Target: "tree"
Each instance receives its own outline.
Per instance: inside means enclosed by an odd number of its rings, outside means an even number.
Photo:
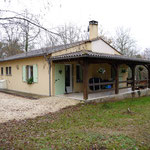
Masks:
[[[6,57],[14,55],[21,53],[23,53],[22,49],[21,51],[22,47],[21,49],[22,45],[18,42],[20,40],[16,39],[15,40],[7,42],[8,43],[3,43],[1,42],[2,45],[0,49],[0,57],[3,58],[1,57]]]
[[[22,29],[22,33],[24,46],[25,51],[28,52],[28,50],[32,48],[33,47],[34,47],[35,42],[33,41],[37,39],[40,33],[40,29],[39,27],[35,27],[35,26],[31,24],[26,20],[23,21],[19,20],[21,29]],[[23,16],[23,17],[28,19],[29,20],[30,20],[36,24],[40,24],[39,20],[36,18],[38,18],[37,16],[30,13],[26,10],[25,10],[23,14],[20,15]]]
[[[14,28],[14,26],[8,26],[5,24],[1,24],[4,30],[3,29],[3,33],[6,33],[4,34],[3,34],[3,38],[1,38],[2,40],[0,42],[0,57],[15,55],[15,54],[22,53],[23,45],[20,43],[18,37],[19,39],[20,32],[18,32],[18,28]]]
[[[137,50],[136,41],[135,42],[134,38],[131,37],[130,31],[129,29],[125,29],[122,27],[121,27],[116,30],[116,34],[113,40],[112,45],[123,54],[127,56],[131,56],[132,57],[137,55],[137,51],[136,48]]]
[[[20,40],[23,44],[21,45],[24,45],[24,49],[26,52],[30,49],[32,48],[35,43],[34,41],[37,39],[40,33],[40,27],[38,27],[33,24],[39,25],[38,17],[30,13],[26,10],[24,12],[20,14],[13,12],[14,15],[15,13],[15,16],[13,17],[3,18],[5,19],[0,22],[1,26],[5,29],[5,32],[9,39],[11,38],[7,35],[11,34],[9,32],[14,33],[12,34],[17,33],[16,37],[14,38],[20,39]],[[16,32],[14,32],[12,31],[16,29]],[[32,21],[34,24],[30,23]],[[8,12],[10,12],[12,13],[11,11]],[[11,39],[12,41],[12,36]]]
[[[71,44],[76,42],[80,40],[83,40],[82,32],[81,27],[78,27],[72,24],[65,24],[64,26],[58,27],[56,31],[60,34],[60,37],[61,43],[65,45],[66,44]]]
[[[76,42],[84,40],[88,40],[89,38],[88,30],[84,30],[82,26],[78,26],[74,24],[68,23],[70,24],[65,24],[61,26],[56,27],[55,29],[55,33],[59,34],[57,35],[53,35],[52,37],[52,34],[46,33],[48,37],[47,40],[48,38],[47,44],[45,45],[49,46],[64,45],[68,44],[72,44]],[[99,36],[103,39],[110,44],[112,43],[112,39],[111,38],[107,36],[102,27],[102,25],[99,30]]]
[[[108,36],[108,32],[106,33],[103,28],[102,25],[98,25],[100,26],[98,31],[100,32],[98,33],[99,37],[100,37],[109,44],[111,45],[113,41],[112,37]]]
[[[146,48],[144,51],[143,56],[144,58],[150,60],[150,48]]]
[[[60,26],[56,27],[55,29],[55,33],[57,33],[57,35],[53,35],[52,37],[52,34],[46,33],[48,37],[48,40],[46,45],[49,46],[63,45],[72,44],[78,41],[86,40],[88,37],[87,31],[86,33],[82,28],[70,23],[71,24],[67,24]]]

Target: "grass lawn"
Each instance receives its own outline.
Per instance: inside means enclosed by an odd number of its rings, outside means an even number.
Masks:
[[[128,99],[123,101],[97,104],[82,104],[64,109],[56,113],[52,114],[51,113],[44,116],[33,119],[29,119],[21,121],[11,121],[6,123],[0,124],[0,149],[40,149],[46,150],[55,149],[91,149],[95,150],[98,149],[102,150],[109,149],[128,149],[126,150],[150,149],[150,97],[141,97],[143,98],[132,99]],[[130,112],[128,111],[128,107],[132,111]]]

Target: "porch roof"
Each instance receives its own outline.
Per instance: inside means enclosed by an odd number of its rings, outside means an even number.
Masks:
[[[56,56],[54,56],[51,58],[53,61],[66,60],[81,58],[92,58],[100,60],[106,60],[111,61],[109,60],[121,62],[126,62],[138,64],[149,64],[150,66],[150,60],[143,59],[130,57],[125,56],[121,55],[114,55],[110,54],[98,53],[86,50],[84,51],[82,51],[70,53],[62,55]]]

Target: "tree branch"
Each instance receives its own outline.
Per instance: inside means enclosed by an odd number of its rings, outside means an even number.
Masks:
[[[10,20],[15,19],[27,21],[27,22],[31,23],[31,24],[36,26],[50,33],[55,35],[60,36],[59,34],[48,30],[48,29],[45,28],[40,25],[37,24],[25,18],[19,17],[6,17],[4,18],[0,18],[0,20]]]

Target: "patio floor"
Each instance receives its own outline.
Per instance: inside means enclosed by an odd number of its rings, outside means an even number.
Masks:
[[[114,95],[115,95],[115,91],[113,90],[109,91],[105,91],[93,93],[89,93],[88,96],[88,100],[92,100],[100,98],[107,97]],[[71,93],[62,95],[61,96],[70,98],[78,100],[83,100],[83,93]],[[119,94],[130,93],[132,92],[131,88],[126,88],[128,89],[121,89],[119,90]]]

